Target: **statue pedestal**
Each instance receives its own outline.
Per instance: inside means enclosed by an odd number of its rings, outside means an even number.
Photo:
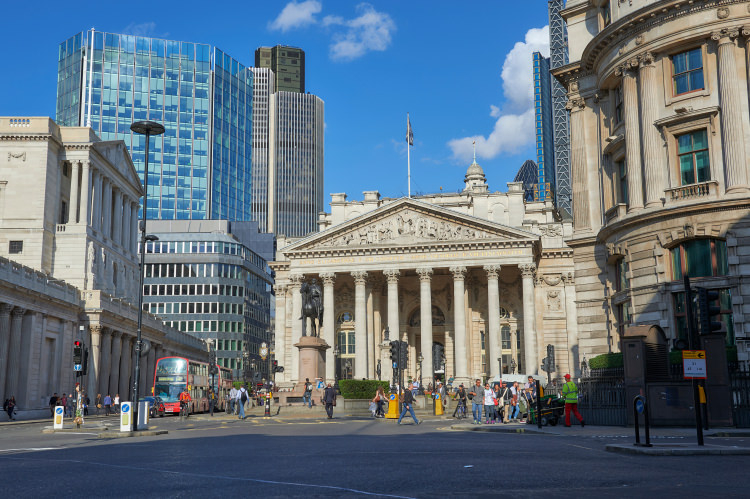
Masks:
[[[324,340],[318,337],[303,336],[295,346],[299,349],[299,373],[297,386],[303,385],[306,378],[309,378],[312,383],[316,378],[321,378],[325,380],[325,353],[327,349],[332,348]]]

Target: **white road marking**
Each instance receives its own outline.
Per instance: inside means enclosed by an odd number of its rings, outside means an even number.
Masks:
[[[56,449],[58,448],[23,448],[21,449],[0,449],[0,452],[14,452],[33,451],[57,450]]]

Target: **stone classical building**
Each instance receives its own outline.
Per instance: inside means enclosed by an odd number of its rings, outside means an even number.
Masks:
[[[314,278],[322,283],[324,314],[321,337],[332,347],[326,354],[326,378],[377,378],[378,365],[385,380],[392,376],[388,338],[408,341],[410,361],[405,375],[429,381],[437,373],[465,382],[474,377],[493,376],[509,371],[536,373],[548,344],[556,346],[558,370],[574,372],[579,363],[572,253],[563,240],[572,235],[572,224],[559,221],[551,201],[524,203],[523,183],[508,183],[508,193],[490,192],[481,167],[474,161],[466,173],[464,190],[457,193],[384,200],[377,192],[364,192],[364,201],[348,202],[345,194],[332,194],[331,213],[320,213],[319,232],[299,240],[278,239],[277,260],[269,265],[276,271],[276,357],[286,371],[276,379],[283,383],[298,382],[298,349],[294,347],[302,333],[300,284]]]
[[[15,394],[20,410],[31,413],[46,406],[51,393],[72,392],[75,386],[72,356],[73,341],[81,339],[89,348],[89,373],[83,384],[92,398],[98,393],[119,393],[125,399],[131,390],[137,316],[138,277],[136,254],[138,199],[143,191],[123,141],[100,141],[89,128],[60,127],[47,117],[17,118],[0,117],[0,399]],[[143,338],[151,343],[151,349],[141,362],[141,394],[149,393],[156,360],[161,355],[176,354],[205,360],[205,348],[199,340],[167,327],[150,314],[144,314]]]
[[[745,248],[750,240],[750,156],[750,123],[748,85],[750,45],[750,2],[737,0],[720,1],[640,0],[629,1],[569,0],[561,13],[567,24],[571,63],[552,72],[567,87],[569,100],[574,223],[573,235],[567,242],[574,252],[579,339],[597,353],[618,349],[618,336],[628,324],[659,324],[671,338],[686,337],[683,274],[688,272],[694,284],[717,290],[728,344],[737,344],[740,359],[747,359],[748,324],[743,315],[749,311],[750,252]]]

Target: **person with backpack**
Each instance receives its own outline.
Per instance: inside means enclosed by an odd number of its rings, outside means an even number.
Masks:
[[[3,408],[7,413],[8,415],[9,421],[15,420],[14,414],[16,403],[15,398],[16,397],[12,396],[8,399],[6,399]]]
[[[245,405],[248,399],[248,393],[246,387],[242,386],[237,393],[236,403],[237,403],[239,414],[237,418],[241,420],[245,419]]]
[[[312,407],[311,397],[312,393],[312,385],[307,377],[304,385],[303,402],[303,406],[306,405],[311,409]]]
[[[409,412],[414,421],[418,426],[422,422],[417,419],[413,408],[414,400],[414,396],[412,395],[413,385],[414,384],[410,383],[408,389],[403,392],[403,407],[400,415],[397,424],[400,425],[402,419],[407,412]]]

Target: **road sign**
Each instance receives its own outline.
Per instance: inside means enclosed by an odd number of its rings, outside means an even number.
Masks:
[[[638,413],[641,414],[644,412],[644,406],[645,408],[644,402],[642,399],[638,399],[636,402],[635,406]]]
[[[683,350],[683,371],[685,379],[706,379],[706,357],[705,350]]]
[[[120,409],[121,413],[120,426],[120,432],[128,432],[132,431],[132,427],[131,406],[132,402],[121,402]]]
[[[74,371],[80,372],[81,370],[82,372],[82,364],[75,364],[74,367]]]

